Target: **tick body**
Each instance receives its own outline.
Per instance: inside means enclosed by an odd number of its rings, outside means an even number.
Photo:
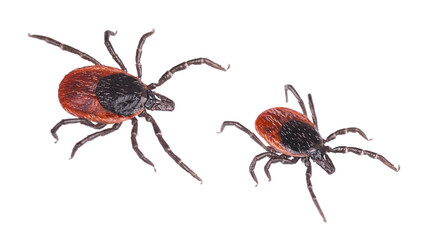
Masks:
[[[311,181],[312,170],[311,165],[312,160],[329,174],[335,173],[335,168],[333,163],[327,153],[345,153],[349,152],[361,155],[365,155],[379,160],[388,167],[397,172],[400,167],[397,168],[384,157],[380,154],[354,147],[341,146],[332,148],[325,144],[336,138],[336,136],[348,133],[357,133],[365,139],[369,140],[363,131],[358,128],[353,127],[341,129],[334,132],[324,139],[319,133],[316,115],[312,98],[310,94],[308,96],[310,109],[312,116],[312,121],[308,118],[304,103],[296,90],[290,85],[285,86],[286,101],[288,100],[287,93],[289,91],[293,93],[297,99],[302,109],[302,113],[294,110],[282,107],[277,107],[269,109],[261,113],[257,118],[255,122],[255,127],[258,134],[268,143],[267,147],[255,134],[238,122],[232,121],[226,121],[222,124],[220,132],[222,132],[226,126],[234,126],[247,134],[266,151],[255,156],[249,167],[250,173],[255,182],[259,184],[254,171],[257,162],[265,157],[269,159],[264,168],[266,176],[271,180],[270,167],[273,163],[294,164],[301,160],[307,168],[306,173],[306,181],[309,192],[316,207],[324,221],[327,221],[314,193]]]
[[[144,117],[146,121],[152,124],[155,134],[163,148],[173,160],[194,177],[201,182],[201,178],[187,166],[181,160],[171,149],[162,136],[161,131],[156,122],[147,111],[173,111],[175,102],[153,90],[160,86],[172,77],[174,73],[185,69],[191,65],[197,65],[204,64],[222,71],[228,70],[218,64],[206,58],[196,58],[177,65],[164,73],[157,83],[146,84],[142,82],[142,67],[141,62],[142,48],[145,40],[155,32],[148,32],[141,37],[136,52],[136,59],[137,77],[129,74],[124,64],[114,50],[109,38],[116,33],[107,30],[104,34],[104,43],[112,57],[120,67],[120,69],[103,65],[91,56],[72,47],[45,36],[28,34],[30,37],[43,40],[64,50],[80,56],[82,58],[93,63],[94,65],[76,69],[67,74],[59,85],[58,95],[60,103],[65,110],[78,118],[66,119],[62,120],[52,128],[51,132],[54,138],[58,140],[57,132],[60,127],[67,124],[79,123],[95,129],[102,129],[108,124],[114,124],[109,128],[99,131],[84,138],[75,145],[71,154],[72,159],[76,152],[85,143],[98,137],[106,135],[118,129],[124,121],[131,120],[133,127],[131,133],[131,140],[132,146],[138,157],[155,169],[154,164],[139,150],[137,142],[138,121],[136,117]]]
[[[113,124],[122,122],[133,118],[141,113],[144,109],[144,97],[142,101],[142,94],[149,88],[137,78],[119,69],[105,66],[90,66],[74,70],[65,76],[60,84],[58,94],[59,100],[63,108],[72,115],[95,122],[106,124]]]
[[[277,151],[286,155],[294,157],[305,157],[309,155],[309,152],[312,147],[323,145],[323,140],[313,123],[302,114],[291,109],[280,107],[276,107],[267,110],[261,113],[256,120],[255,124],[256,130],[268,143],[271,146]]]

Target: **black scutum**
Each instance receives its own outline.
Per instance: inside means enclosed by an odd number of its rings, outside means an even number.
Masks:
[[[323,140],[317,130],[311,126],[303,122],[295,120],[293,120],[284,124],[281,129],[280,134],[281,140],[281,144],[288,149],[294,152],[299,153],[309,153],[309,150],[313,147],[323,144]]]
[[[143,107],[141,101],[142,93],[145,89],[144,85],[135,78],[131,76],[123,74],[116,74],[108,76],[102,78],[97,85],[95,92],[98,99],[101,105],[107,110],[111,112],[119,115],[128,116],[137,112]]]

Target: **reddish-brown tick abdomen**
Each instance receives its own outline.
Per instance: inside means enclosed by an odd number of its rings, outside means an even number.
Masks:
[[[59,100],[62,106],[66,111],[75,116],[99,123],[110,124],[119,123],[132,118],[141,113],[143,109],[131,115],[127,116],[119,115],[111,112],[103,108],[98,99],[95,92],[97,85],[102,78],[105,77],[116,74],[125,74],[137,79],[141,82],[139,79],[122,70],[107,66],[97,65],[95,66],[90,66],[76,69],[67,74],[61,82],[59,87],[58,94]]]
[[[261,113],[258,117],[255,122],[255,127],[260,136],[262,136],[268,143],[272,147],[277,151],[290,156],[303,157],[308,156],[308,154],[298,153],[285,148],[285,144],[283,143],[281,138],[280,133],[283,127],[287,123],[292,121],[301,122],[315,129],[316,127],[307,117],[300,113],[291,109],[286,108],[282,107],[275,107],[267,110]]]

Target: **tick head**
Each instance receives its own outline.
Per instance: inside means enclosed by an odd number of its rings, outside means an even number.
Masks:
[[[147,90],[143,92],[142,96],[144,103],[144,108],[148,110],[169,111],[173,111],[175,106],[174,102],[170,99],[149,89],[147,89]]]
[[[310,152],[310,158],[316,163],[330,175],[331,174],[335,172],[335,167],[333,164],[333,163],[329,157],[326,153],[324,148],[322,147],[320,148],[315,149],[311,151]]]

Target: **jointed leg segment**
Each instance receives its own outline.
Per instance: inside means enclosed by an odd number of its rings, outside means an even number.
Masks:
[[[112,46],[111,41],[110,43],[109,38],[110,36],[114,36],[118,33],[107,30],[104,34],[104,43],[108,50],[110,54],[123,71],[127,72],[127,69],[120,58],[117,54]]]
[[[286,102],[288,102],[288,96],[287,92],[288,90],[292,92],[297,99],[300,106],[303,112],[303,115],[307,116],[307,113],[304,102],[303,101],[298,93],[293,87],[292,85],[286,85],[284,86],[285,92]]]
[[[142,52],[142,48],[147,38],[152,35],[155,31],[156,30],[152,30],[152,31],[145,34],[141,37],[137,48],[136,55],[135,59],[138,76],[139,79],[141,79],[142,75],[142,66],[140,60],[141,60]]]
[[[325,223],[326,222],[327,222],[323,212],[317,200],[316,196],[313,191],[313,187],[311,181],[312,172],[310,160],[309,162],[308,158],[305,162],[306,168],[307,166],[306,175],[306,180],[308,189],[314,203]]]
[[[152,116],[145,111],[143,111],[139,116],[145,118],[147,122],[149,122],[152,124],[155,134],[166,153],[182,168],[189,173],[196,179],[202,183],[202,179],[186,165],[185,165],[179,157],[175,154],[173,152],[167,143],[162,136],[162,135],[161,131],[156,122],[152,117]]]
[[[249,137],[253,140],[259,145],[267,151],[269,152],[273,152],[274,151],[272,148],[265,145],[263,143],[256,135],[244,126],[238,122],[232,121],[224,121],[222,125],[220,131],[217,133],[222,133],[222,132],[226,126],[235,126],[235,127],[249,135]]]
[[[89,55],[74,48],[70,46],[59,42],[49,37],[38,35],[28,34],[29,37],[35,38],[41,40],[43,40],[50,44],[54,45],[58,47],[62,50],[67,51],[80,56],[82,58],[86,60],[91,62],[96,65],[101,65],[98,61]]]
[[[287,92],[288,90],[292,92],[298,101],[299,104],[303,112],[303,116],[304,114],[307,118],[307,113],[305,105],[303,101],[298,92],[294,89],[292,85],[285,85],[284,88],[285,90],[286,102],[288,102],[288,96]],[[314,123],[317,129],[318,129],[318,126],[317,119],[313,102],[311,94],[308,94],[309,105],[312,116],[313,123]]]
[[[297,157],[293,157],[291,160],[289,156],[283,154],[283,155],[275,157],[277,158],[272,158],[265,164],[264,169],[265,173],[267,176],[269,181],[271,181],[271,175],[269,171],[270,168],[273,163],[277,163],[281,162],[283,164],[295,164],[302,158]]]
[[[371,140],[366,135],[361,129],[354,127],[349,127],[351,128],[346,128],[338,130],[331,134],[326,138],[325,142],[328,142],[334,139],[339,135],[343,135],[349,133],[356,133],[360,134],[363,138],[369,141]]]
[[[316,129],[318,129],[318,125],[317,118],[315,110],[314,105],[311,94],[308,94],[309,105],[311,112],[312,116],[312,120],[316,127]]]
[[[149,85],[148,84],[148,88],[152,90],[159,86],[163,84],[173,76],[173,74],[179,71],[183,70],[187,68],[191,65],[196,65],[205,64],[211,67],[224,71],[228,70],[229,66],[226,69],[221,66],[218,64],[206,58],[197,58],[179,64],[175,66],[169,70],[164,74],[162,76],[159,80],[158,83],[153,83]]]
[[[51,129],[51,133],[52,135],[56,140],[55,142],[59,141],[58,140],[58,136],[56,132],[61,126],[74,123],[78,123],[91,127],[95,129],[100,129],[107,125],[106,124],[98,123],[94,124],[94,123],[86,119],[82,118],[75,118],[71,119],[64,119],[62,120],[58,123]]]
[[[388,167],[397,172],[399,171],[400,167],[399,165],[396,169],[396,167],[384,157],[381,155],[374,152],[369,151],[354,147],[339,146],[332,149],[330,148],[328,148],[328,152],[339,153],[345,153],[350,152],[359,155],[366,155],[372,158],[380,160],[380,161]]]
[[[131,137],[132,147],[139,157],[141,159],[146,163],[150,165],[154,168],[154,171],[156,171],[154,164],[148,159],[147,159],[138,147],[138,144],[136,138],[138,131],[138,122],[136,118],[135,117],[131,119],[133,127],[131,133]]]
[[[87,142],[92,140],[100,136],[104,136],[115,131],[119,129],[122,123],[118,123],[116,124],[115,124],[110,128],[105,129],[101,131],[94,133],[86,137],[77,143],[76,144],[73,149],[71,155],[70,159],[72,159],[74,157],[75,153],[81,146]]]
[[[250,165],[249,170],[251,175],[253,179],[256,183],[256,187],[258,185],[258,181],[256,175],[254,171],[257,161],[258,161],[266,157],[273,158],[277,158],[278,156],[277,154],[270,152],[266,152],[256,155]]]

